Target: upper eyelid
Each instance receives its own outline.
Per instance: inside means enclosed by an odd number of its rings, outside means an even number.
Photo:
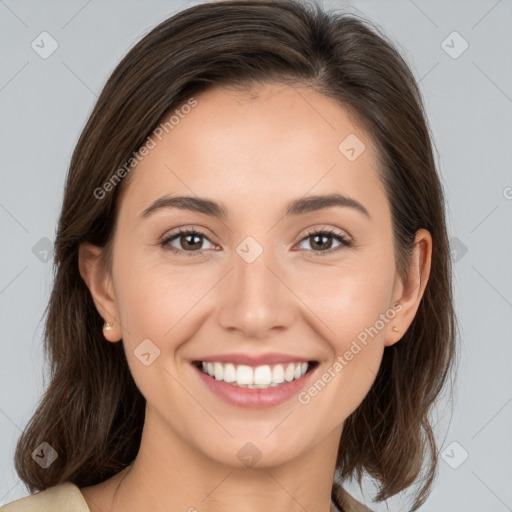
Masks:
[[[318,233],[325,233],[334,237],[334,238],[338,237],[345,240],[351,244],[355,243],[353,237],[344,230],[337,228],[322,226],[324,227],[317,227],[307,228],[307,230],[296,243],[300,243],[307,238]],[[178,227],[176,232],[162,236],[162,243],[171,241],[183,233],[188,234],[197,234],[205,238],[213,245],[219,245],[214,241],[200,228],[193,226]],[[200,252],[207,249],[199,249],[196,251],[183,251],[186,252]],[[315,251],[318,252],[328,252],[326,251]],[[184,249],[176,249],[182,251]]]
[[[183,234],[187,235],[188,234],[196,234],[201,236],[209,241],[212,245],[217,245],[204,231],[198,228],[186,227],[182,228],[178,228],[177,231],[167,234],[162,237],[162,242],[167,242],[176,238]]]

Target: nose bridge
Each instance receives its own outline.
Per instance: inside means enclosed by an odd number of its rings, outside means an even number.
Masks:
[[[240,330],[245,337],[253,337],[257,338],[266,336],[271,329],[284,328],[290,324],[295,316],[293,296],[283,283],[279,278],[280,270],[277,263],[278,259],[273,257],[268,247],[253,259],[247,256],[258,248],[248,239],[247,244],[241,243],[233,257],[233,270],[224,284],[223,295],[218,313],[218,321],[223,329]]]

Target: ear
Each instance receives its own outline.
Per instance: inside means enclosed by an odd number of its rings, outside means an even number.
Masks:
[[[90,291],[96,308],[105,321],[111,325],[109,329],[104,328],[103,333],[105,337],[108,341],[115,342],[119,341],[122,336],[119,319],[111,277],[102,262],[101,257],[103,249],[88,243],[82,243],[79,247],[79,270],[82,277]]]
[[[419,229],[416,234],[410,268],[407,278],[403,280],[397,277],[396,289],[391,307],[397,303],[401,306],[393,308],[397,313],[393,321],[391,321],[386,333],[385,346],[392,345],[401,339],[411,324],[417,312],[427,284],[430,275],[432,248],[432,238],[430,232],[424,229]]]

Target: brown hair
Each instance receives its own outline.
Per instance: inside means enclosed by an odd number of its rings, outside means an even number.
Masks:
[[[405,61],[377,26],[353,14],[323,11],[319,5],[289,0],[207,2],[182,11],[159,24],[129,51],[106,82],[72,155],[55,242],[54,282],[46,316],[44,347],[51,368],[49,385],[31,420],[16,446],[15,469],[31,493],[69,480],[80,487],[97,484],[116,474],[134,460],[139,449],[146,402],[135,384],[128,367],[122,343],[106,343],[102,333],[102,319],[78,270],[78,244],[88,242],[105,248],[107,268],[120,194],[125,187],[128,175],[100,199],[96,193],[128,161],[170,111],[211,86],[223,85],[243,88],[270,82],[305,85],[336,100],[363,126],[378,149],[381,175],[391,207],[396,265],[401,278],[406,276],[416,230],[426,228],[434,239],[430,276],[416,316],[400,342],[386,348],[376,381],[361,404],[345,421],[337,461],[337,473],[341,479],[356,476],[360,486],[364,471],[382,483],[376,499],[381,501],[422,480],[412,511],[417,509],[427,498],[437,471],[438,457],[430,414],[454,365],[456,329],[452,292],[450,255],[445,222],[443,192],[434,161],[431,138],[419,89]],[[44,470],[30,456],[40,443],[48,442],[60,457]]]

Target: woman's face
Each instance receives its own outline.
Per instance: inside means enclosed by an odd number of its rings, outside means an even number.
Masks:
[[[115,322],[109,340],[122,340],[134,380],[147,401],[146,422],[155,434],[174,437],[215,460],[233,466],[247,464],[244,454],[262,458],[259,464],[275,464],[295,458],[322,442],[337,446],[344,421],[362,402],[377,374],[385,346],[398,341],[415,311],[403,309],[405,289],[395,270],[390,210],[384,188],[378,177],[375,150],[367,134],[351,122],[345,110],[334,101],[310,89],[271,84],[249,94],[223,88],[211,89],[195,97],[197,104],[174,118],[171,130],[152,137],[155,144],[133,170],[119,209],[113,248],[112,287],[106,277],[105,295],[92,291],[103,318]],[[270,375],[282,379],[269,355],[284,354],[284,372],[292,361],[316,361],[316,365],[300,380],[263,389],[243,389],[201,373],[194,361],[234,362],[235,376],[251,378],[254,373],[236,372],[238,360],[248,366],[270,366],[254,372],[264,380]],[[154,203],[163,198],[189,197],[172,205]],[[311,202],[311,198],[338,195],[338,202]],[[219,204],[226,216],[216,215],[216,208],[200,206],[205,201]],[[241,359],[242,355],[264,357],[258,365]],[[233,368],[217,364],[217,369],[230,376]],[[195,232],[179,235],[179,229]]]

